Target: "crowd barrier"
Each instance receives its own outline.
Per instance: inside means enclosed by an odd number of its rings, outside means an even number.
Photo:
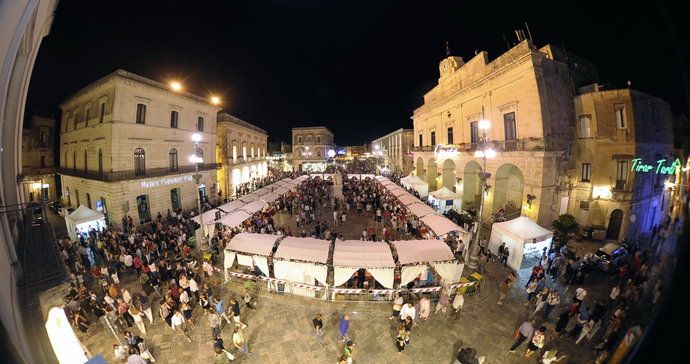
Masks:
[[[395,289],[371,289],[345,288],[318,286],[304,283],[291,282],[286,280],[236,272],[228,271],[226,277],[226,283],[233,278],[242,283],[246,281],[265,282],[268,292],[276,294],[284,294],[321,299],[333,302],[390,302],[394,300],[396,292],[401,292],[405,301],[417,299],[423,295],[427,295],[433,300],[438,300],[441,290],[445,287],[449,295],[453,295],[457,292],[467,295],[479,294],[481,285],[479,281],[464,283],[457,283],[441,286]]]

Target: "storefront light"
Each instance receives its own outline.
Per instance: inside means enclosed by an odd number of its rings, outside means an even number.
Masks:
[[[592,196],[597,199],[601,198],[602,199],[610,199],[612,196],[611,188],[608,186],[594,186],[592,192]]]

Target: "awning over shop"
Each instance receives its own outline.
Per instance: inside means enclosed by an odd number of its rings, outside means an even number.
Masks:
[[[395,263],[388,244],[384,242],[364,242],[357,240],[349,240],[347,241],[336,241],[333,255],[334,277],[334,286],[339,286],[347,282],[358,269],[364,268],[383,286],[387,288],[393,288]]]
[[[305,261],[325,264],[327,263],[330,244],[330,241],[311,238],[288,237],[281,241],[281,242],[273,258]]]
[[[406,207],[411,213],[419,218],[421,218],[428,215],[436,213],[434,209],[425,204],[421,202],[417,203],[416,203],[406,206]]]
[[[394,241],[391,243],[395,246],[398,258],[398,262],[402,265],[424,262],[430,262],[449,261],[456,260],[449,246],[443,241],[436,239],[426,239],[424,240],[414,240]]]
[[[255,255],[268,256],[271,254],[274,244],[282,236],[275,235],[252,233],[239,233],[232,238],[228,243],[225,249],[228,250]]]
[[[442,215],[431,214],[420,218],[437,236],[442,236],[452,231],[457,231],[463,233],[467,233],[464,229]]]

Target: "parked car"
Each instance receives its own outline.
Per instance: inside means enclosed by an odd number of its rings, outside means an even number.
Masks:
[[[622,262],[629,254],[625,247],[619,244],[615,243],[607,243],[599,249],[595,254],[598,260],[599,260],[598,265],[599,268],[605,271],[610,271],[616,269],[621,266]]]
[[[64,217],[68,215],[74,211],[74,208],[70,207],[61,207],[60,209],[59,207],[58,214],[59,216]]]
[[[50,202],[48,205],[49,210],[56,214],[58,213],[59,209],[63,207],[62,203],[59,201],[52,201],[54,202]]]

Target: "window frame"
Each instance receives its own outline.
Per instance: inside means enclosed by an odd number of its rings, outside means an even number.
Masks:
[[[170,115],[170,128],[178,129],[179,127],[179,112],[176,110],[171,110]]]
[[[142,176],[146,174],[145,155],[145,150],[142,148],[136,148],[133,153],[134,159],[134,175],[137,176]]]
[[[581,182],[591,182],[591,163],[582,163],[581,166]]]
[[[137,103],[136,110],[135,123],[138,124],[146,124],[146,116],[147,108],[146,104],[141,103]]]
[[[615,177],[616,185],[617,189],[623,189],[627,183],[629,175],[629,169],[628,171],[629,163],[627,160],[616,160],[616,173]],[[620,184],[624,185],[620,188],[618,188]]]
[[[436,135],[435,131],[430,131],[430,138],[431,146],[435,146],[436,144]]]
[[[617,129],[627,129],[627,122],[625,112],[625,108],[626,110],[625,104],[614,104],[614,111],[616,122]]]
[[[199,132],[204,132],[205,120],[203,116],[198,116],[197,119],[196,131]]]
[[[505,113],[503,114],[504,130],[504,140],[509,141],[513,141],[517,140],[517,134],[516,115],[515,111],[510,111],[512,112]],[[512,130],[512,138],[509,138],[508,131],[510,130],[508,129]],[[509,115],[512,115],[512,119],[508,118]],[[509,124],[512,124],[510,128],[509,129]]]
[[[453,131],[453,127],[451,126],[449,127],[447,127],[447,144],[453,144],[454,138]]]
[[[578,137],[579,139],[583,139],[592,138],[591,123],[591,115],[589,114],[578,115],[577,121]],[[587,120],[587,125],[586,129],[584,128],[583,127],[583,120]],[[583,136],[583,130],[588,130],[587,131],[586,136]]]
[[[178,153],[176,148],[171,148],[169,151],[169,167],[171,172],[175,172],[179,170],[179,164]]]
[[[476,120],[470,122],[470,143],[473,144],[478,144],[480,141],[480,137],[478,125],[478,120]]]
[[[105,108],[105,102],[101,102],[103,103],[100,103],[100,110],[99,119],[99,123],[103,123],[104,122]]]

